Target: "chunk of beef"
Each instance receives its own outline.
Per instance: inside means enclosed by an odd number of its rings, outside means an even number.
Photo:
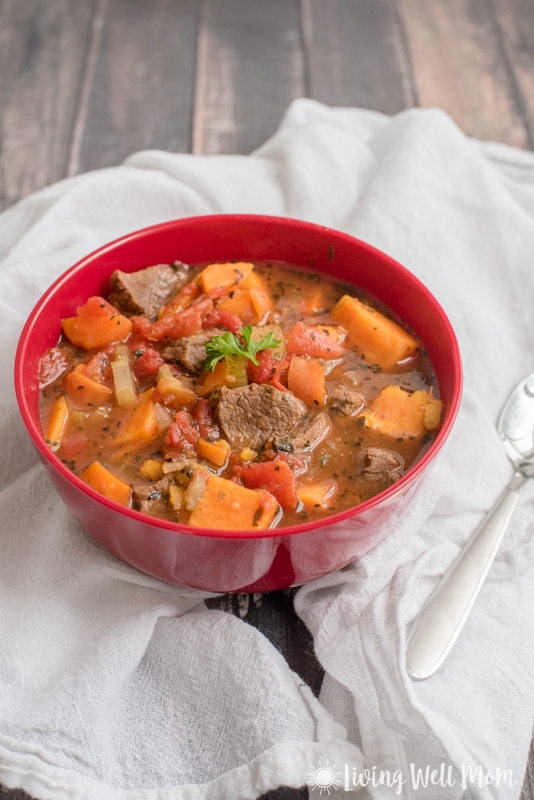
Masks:
[[[257,451],[268,442],[287,435],[307,412],[306,405],[290,392],[283,392],[269,385],[253,383],[236,389],[221,388],[217,410],[219,424],[225,436],[234,447],[249,447]]]
[[[187,371],[195,373],[203,371],[206,358],[206,344],[213,338],[224,333],[223,329],[206,329],[190,336],[186,337],[170,342],[163,351],[162,355],[166,360],[181,364]]]
[[[398,480],[400,477],[401,462],[389,451],[381,448],[370,447],[365,450],[364,457],[364,466],[362,472],[368,479],[377,480],[388,478],[392,482]]]
[[[136,484],[132,485],[132,504],[135,510],[155,516],[165,516],[165,511],[167,507],[168,478],[165,477],[158,481],[150,484]]]
[[[335,388],[330,400],[330,406],[332,410],[337,411],[347,416],[353,416],[361,410],[364,404],[364,398],[362,394],[355,389],[351,389],[339,383]]]
[[[282,452],[299,453],[312,451],[331,431],[331,424],[327,413],[323,411],[309,414],[302,419],[288,436],[282,439],[276,439],[274,443],[275,449]]]
[[[125,273],[118,269],[111,275],[111,293],[108,301],[113,305],[123,314],[127,316],[136,315],[144,315],[148,317],[156,317],[161,306],[165,305],[179,290],[186,280],[185,272],[176,269],[168,265],[156,265],[130,273]]]

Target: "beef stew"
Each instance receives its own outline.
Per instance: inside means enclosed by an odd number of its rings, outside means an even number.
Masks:
[[[41,412],[44,437],[60,459],[89,485],[114,501],[151,515],[194,527],[245,530],[280,527],[323,518],[367,500],[397,481],[427,448],[439,427],[443,411],[437,383],[422,343],[384,308],[353,287],[286,264],[229,262],[189,266],[178,263],[113,275],[109,297],[90,297],[74,316],[63,320],[61,339],[41,359]]]

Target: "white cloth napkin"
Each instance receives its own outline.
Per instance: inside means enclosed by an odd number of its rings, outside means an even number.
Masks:
[[[365,110],[329,108],[303,99],[291,105],[276,135],[251,156],[198,157],[160,152],[135,153],[124,165],[68,179],[32,196],[0,216],[0,416],[2,451],[0,462],[0,782],[47,800],[250,800],[280,785],[310,786],[310,796],[459,800],[470,780],[475,797],[508,800],[519,797],[533,723],[534,493],[529,485],[462,637],[439,673],[425,682],[412,683],[405,672],[404,649],[410,624],[445,569],[513,473],[495,430],[495,420],[511,388],[534,368],[534,155],[467,139],[446,115],[436,110],[410,110],[391,118]],[[206,609],[203,594],[170,586],[123,565],[91,542],[61,504],[37,460],[16,409],[10,372],[21,325],[39,296],[61,271],[101,244],[137,228],[173,218],[212,212],[257,212],[303,218],[350,232],[387,251],[423,279],[445,308],[459,336],[465,371],[465,399],[453,434],[404,515],[393,522],[390,536],[360,561],[297,592],[296,609],[313,634],[317,655],[327,674],[318,700],[259,631],[226,613]]]

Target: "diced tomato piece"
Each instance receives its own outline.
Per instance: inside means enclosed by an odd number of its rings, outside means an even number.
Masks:
[[[181,430],[180,426],[173,422],[170,426],[164,441],[168,447],[179,449],[185,442]]]
[[[165,361],[161,354],[156,350],[150,347],[138,348],[133,350],[133,356],[132,369],[136,378],[139,379],[154,377]]]
[[[287,353],[302,356],[309,356],[313,358],[330,359],[336,359],[341,357],[344,352],[343,346],[335,342],[328,334],[323,331],[310,327],[299,321],[294,326],[290,334],[287,344]]]
[[[242,479],[246,487],[252,489],[265,489],[275,497],[283,509],[293,510],[297,507],[298,501],[296,490],[296,482],[294,474],[290,467],[285,461],[278,457],[270,461],[245,463],[241,466],[234,467],[234,476]]]
[[[256,357],[259,363],[256,365],[251,361],[248,362],[247,367],[247,374],[249,382],[260,383],[267,383],[271,380],[275,373],[276,368],[274,359],[271,352],[268,350],[263,350],[256,354]]]
[[[61,450],[59,454],[64,461],[72,461],[76,460],[76,457],[82,455],[86,447],[89,437],[84,431],[78,431],[63,439],[61,446]]]
[[[186,445],[195,445],[200,435],[197,422],[188,412],[181,410],[175,414],[175,420],[171,425],[165,438],[165,444],[170,447],[179,449]]]
[[[119,311],[105,299],[99,296],[92,296],[81,306],[77,308],[77,316],[107,316],[109,317],[120,313]]]
[[[103,349],[94,354],[87,364],[85,366],[85,372],[90,377],[100,381],[110,381],[112,378],[112,373],[110,365],[110,357],[111,349]]]
[[[281,453],[277,451],[271,442],[268,442],[265,447],[262,456],[264,460],[272,461],[276,459],[280,459],[286,462],[293,472],[295,477],[298,477],[307,471],[311,457],[311,453]],[[241,460],[238,464],[242,464]]]
[[[146,341],[145,333],[152,328],[152,324],[148,318],[144,316],[130,316],[133,326],[133,335],[142,337],[143,340]]]
[[[220,327],[235,333],[241,328],[243,327],[243,323],[238,315],[223,309],[214,308],[204,319],[202,327],[205,328]]]
[[[247,365],[247,375],[249,382],[260,383],[267,383],[282,391],[287,391],[286,387],[282,382],[282,375],[289,365],[288,361],[274,358],[271,350],[267,349],[259,352],[256,356],[259,363],[257,366],[250,360]]]
[[[276,363],[275,371],[269,383],[273,386],[281,391],[288,391],[286,384],[287,384],[287,370],[289,366],[289,361],[283,360],[279,360],[274,362]]]
[[[226,285],[226,286],[222,285],[212,289],[205,294],[208,296],[215,302],[216,302],[228,296],[234,287]]]
[[[196,420],[200,437],[205,438],[218,439],[220,435],[218,427],[214,420],[212,407],[207,399],[199,398],[191,410],[191,416]]]
[[[308,469],[311,456],[310,454],[284,453],[284,459],[288,464],[296,478],[305,473]]]
[[[42,388],[56,381],[68,367],[72,364],[72,360],[64,351],[57,347],[52,347],[41,358],[39,364],[39,383]]]
[[[196,282],[192,281],[181,288],[179,292],[172,298],[162,310],[160,314],[160,318],[169,316],[186,307],[198,297],[200,293],[200,288]]]
[[[204,317],[213,309],[213,301],[208,297],[204,296],[199,300],[194,302],[189,306],[171,315],[163,317],[153,324],[144,317],[131,317],[134,327],[134,331],[142,333],[149,342],[159,342],[171,340],[193,335],[201,330]]]
[[[151,346],[150,344],[141,333],[135,331],[135,328],[128,341],[128,346],[131,353],[132,353],[136,350],[145,350],[146,348]],[[142,317],[137,318],[140,319],[147,319]]]

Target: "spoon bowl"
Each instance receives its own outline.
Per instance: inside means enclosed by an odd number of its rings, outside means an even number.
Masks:
[[[420,680],[428,678],[436,672],[444,662],[458,638],[480,591],[499,548],[527,480],[534,475],[534,372],[513,389],[498,418],[497,429],[508,456],[515,468],[512,478],[501,495],[445,574],[428,600],[414,623],[407,642],[406,661],[408,672],[413,679]]]
[[[534,373],[523,380],[510,395],[504,406],[499,418],[497,428],[505,447],[508,456],[516,468],[520,468],[523,463],[534,459]]]

